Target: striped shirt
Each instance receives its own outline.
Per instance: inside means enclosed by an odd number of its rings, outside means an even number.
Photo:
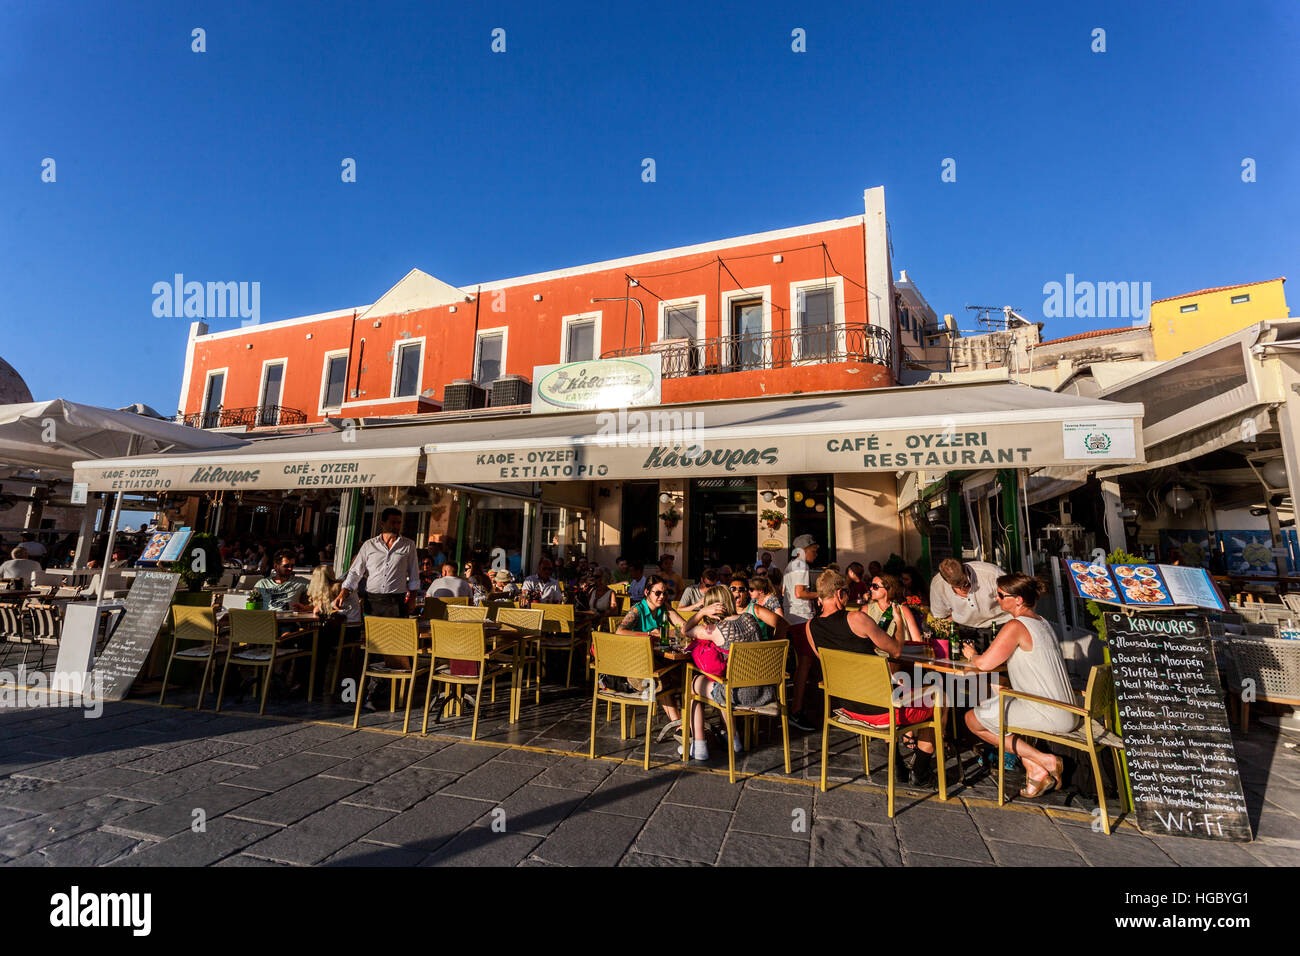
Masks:
[[[350,591],[358,591],[362,580],[366,581],[366,591],[371,594],[390,594],[420,590],[419,571],[416,549],[414,542],[404,537],[398,537],[391,548],[387,547],[381,535],[368,540],[362,545],[343,582],[343,587]]]

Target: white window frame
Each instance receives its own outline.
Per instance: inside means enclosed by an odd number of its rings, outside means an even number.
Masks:
[[[592,360],[598,360],[601,356],[601,328],[603,321],[603,310],[563,316],[562,321],[562,332],[560,356],[560,363],[566,365],[569,361],[568,357],[569,347],[569,332],[572,325],[581,322],[594,321],[593,353]]]
[[[791,356],[792,364],[820,364],[830,361],[844,361],[847,352],[844,283],[843,276],[833,275],[790,282],[790,305],[792,344]],[[839,328],[835,338],[835,355],[804,357],[801,353],[803,328],[799,303],[800,292],[831,289],[833,295],[832,324]]]
[[[224,408],[225,393],[228,389],[229,383],[229,367],[215,369],[209,369],[206,373],[201,400],[200,411],[201,420],[213,411],[219,411]],[[216,409],[209,409],[208,404],[211,380],[215,375],[221,375],[223,379],[221,399]]]
[[[504,326],[487,329],[481,329],[476,332],[473,369],[473,382],[479,383],[481,350],[481,342],[484,337],[501,336],[502,340],[500,377],[507,374],[508,338],[509,328]],[[492,383],[481,383],[483,387],[487,387]]]
[[[323,356],[322,367],[321,386],[319,394],[319,401],[317,413],[323,417],[332,412],[341,412],[343,404],[348,402],[348,369],[345,368],[344,388],[342,401],[339,405],[329,406],[325,404],[328,391],[328,372],[330,361],[335,358],[342,357],[348,357],[349,349],[329,350]]]
[[[1241,294],[1230,296],[1230,304],[1234,305],[1241,304],[1248,304],[1250,301],[1250,293]]]
[[[719,318],[720,340],[724,340],[731,335],[730,328],[733,301],[762,298],[762,332],[769,337],[772,331],[772,306],[771,285],[726,291],[721,293]],[[748,368],[736,368],[728,361],[721,365],[725,370],[752,370]],[[771,368],[770,361],[756,367],[757,368]]]
[[[424,336],[417,338],[408,338],[400,339],[395,342],[392,374],[390,384],[390,397],[394,399],[419,399],[421,391],[420,387],[424,380],[423,373],[426,354]],[[396,391],[398,384],[401,362],[401,351],[412,346],[417,346],[421,349],[417,371],[416,393],[409,396],[399,396]]]
[[[692,371],[704,367],[707,359],[706,337],[707,295],[696,295],[658,301],[656,342],[664,342],[667,338],[666,314],[669,308],[691,305],[696,306],[696,328],[694,339],[696,346],[696,354],[694,362],[690,363]]]
[[[1180,306],[1180,314],[1185,314],[1198,311],[1198,302],[1186,305]]]
[[[282,368],[280,390],[280,396],[275,404],[282,407],[287,377],[287,357],[263,360],[258,393],[258,400],[257,404],[259,408],[265,405],[265,393],[269,368],[279,364]],[[279,425],[279,418],[278,413],[274,424]],[[260,417],[258,424],[261,424]]]

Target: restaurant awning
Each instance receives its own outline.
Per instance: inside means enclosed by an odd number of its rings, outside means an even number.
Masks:
[[[410,486],[416,484],[422,441],[412,437],[412,427],[400,428],[352,428],[250,442],[216,435],[226,443],[221,447],[188,453],[76,462],[75,481],[87,483],[89,491],[155,491],[333,489],[386,486]]]
[[[1146,410],[1143,425],[1146,442],[1146,462],[1111,465],[1097,470],[1098,477],[1105,478],[1174,465],[1240,442],[1251,442],[1274,427],[1270,410],[1286,398],[1279,381],[1253,355],[1259,345],[1274,347],[1289,345],[1300,330],[1300,324],[1287,322],[1257,324],[1225,337],[1100,393],[1103,399],[1125,402],[1141,402]]]
[[[439,483],[699,477],[720,475],[963,470],[1132,462],[1142,461],[1141,405],[1086,399],[1009,382],[903,387],[662,408],[542,415],[483,421],[470,431],[463,426],[442,426],[426,447],[426,481]]]

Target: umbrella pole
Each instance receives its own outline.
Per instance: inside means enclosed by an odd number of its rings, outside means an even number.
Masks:
[[[100,570],[99,581],[96,596],[96,605],[95,612],[97,621],[107,581],[108,566],[113,550],[124,492],[118,491],[115,497],[104,560]]]

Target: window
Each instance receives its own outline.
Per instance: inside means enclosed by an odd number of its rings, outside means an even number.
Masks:
[[[209,375],[203,410],[205,414],[218,412],[222,406],[224,390],[224,372],[216,372]]]
[[[395,380],[392,397],[405,397],[417,395],[419,389],[421,356],[422,350],[420,342],[399,345],[397,351],[397,360],[395,364]]]
[[[763,320],[763,301],[759,299],[732,301],[729,332],[730,338],[731,365],[740,368],[758,368],[763,366],[764,353]]]
[[[664,313],[664,328],[663,339],[685,339],[693,342],[697,333],[697,319],[698,309],[695,303],[685,305],[675,305],[666,307]]]
[[[324,408],[338,408],[343,404],[345,397],[345,389],[349,357],[345,354],[327,357],[324,396],[322,404]]]
[[[801,290],[799,297],[799,326],[801,330],[799,340],[799,357],[805,360],[831,360],[835,354],[834,315],[834,289],[830,288]]]
[[[501,376],[503,371],[505,346],[505,335],[501,332],[480,334],[478,341],[477,356],[475,366],[475,381],[481,385],[489,385]]]
[[[1199,305],[1195,304],[1188,304],[1180,307],[1180,313],[1188,313],[1197,311]]]
[[[264,363],[258,425],[279,425],[279,408],[281,401],[285,368],[285,361]]]
[[[562,362],[582,362],[594,360],[599,357],[600,344],[599,335],[599,324],[602,314],[598,312],[564,317],[562,337]]]
[[[1230,300],[1231,304],[1242,304],[1249,303],[1250,299],[1250,294],[1242,294],[1240,295],[1232,296]]]

